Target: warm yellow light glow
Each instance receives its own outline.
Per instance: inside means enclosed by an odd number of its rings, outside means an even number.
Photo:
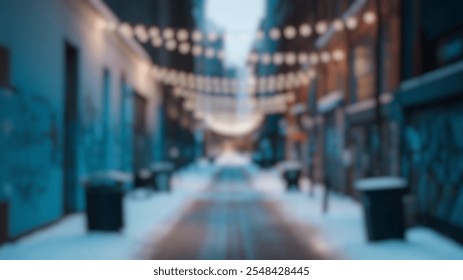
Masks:
[[[334,50],[332,54],[333,60],[337,61],[341,61],[344,60],[345,56],[345,55],[344,51],[340,50],[341,49],[338,49]]]
[[[269,64],[271,63],[271,59],[272,59],[270,54],[266,53],[265,53],[261,55],[261,59],[260,57],[262,63],[265,64]]]
[[[280,39],[281,35],[281,33],[279,29],[277,28],[272,28],[270,31],[270,37],[272,40],[276,40]]]
[[[310,54],[310,63],[313,65],[317,65],[319,62],[319,57],[317,53],[314,53]]]
[[[148,42],[149,38],[149,35],[147,31],[146,27],[140,24],[136,26],[134,30],[137,38],[140,42],[144,43]]]
[[[368,11],[363,15],[363,19],[365,23],[370,24],[371,24],[375,23],[377,18],[376,19],[376,14],[372,11]]]
[[[330,62],[331,58],[331,56],[329,52],[325,51],[323,51],[320,56],[320,58],[321,62],[326,64],[326,63]]]
[[[189,53],[191,48],[190,44],[185,42],[183,43],[181,43],[179,47],[179,51],[180,53],[185,55]]]
[[[154,26],[150,27],[148,32],[149,32],[150,37],[153,39],[160,36],[160,31],[158,27]]]
[[[174,38],[174,30],[171,28],[165,28],[163,31],[163,35],[164,39],[169,40]]]
[[[342,20],[341,19],[337,19],[333,21],[333,26],[334,30],[338,32],[343,30],[344,28],[344,24]]]
[[[181,42],[187,41],[189,37],[189,32],[185,29],[181,29],[177,31],[177,40]]]
[[[358,24],[358,19],[355,17],[351,17],[346,20],[346,27],[350,30],[355,30],[353,29],[357,28]]]
[[[166,49],[169,51],[174,51],[176,49],[177,45],[177,41],[173,40],[168,40],[166,43]]]
[[[317,33],[321,35],[322,34],[326,32],[328,27],[326,23],[327,22],[321,21],[317,23],[315,28]]]
[[[307,54],[305,53],[299,53],[298,58],[298,63],[302,65],[306,64],[308,62],[309,58]]]
[[[154,39],[153,37],[151,44],[152,42],[153,47],[158,48],[162,46],[163,44],[163,39],[160,37],[155,37]]]
[[[284,59],[284,57],[282,53],[278,53],[278,52],[273,55],[273,63],[276,65],[281,65],[283,63]]]
[[[193,30],[192,37],[193,41],[198,42],[202,41],[203,39],[203,33],[201,31],[197,30],[195,30],[194,32]]]
[[[213,58],[214,58],[215,54],[215,49],[213,48],[207,48],[205,52],[205,56],[210,59]]]
[[[294,65],[296,63],[297,57],[294,53],[287,53],[285,56],[285,61],[287,65]]]
[[[302,37],[309,37],[312,33],[312,27],[308,24],[301,24],[299,28],[299,32]]]
[[[198,45],[194,45],[192,49],[192,54],[195,56],[201,56],[203,51],[202,46]]]
[[[296,37],[297,33],[297,31],[295,27],[293,26],[288,26],[286,27],[285,27],[284,31],[284,35],[286,39],[294,39]]]
[[[119,26],[119,31],[124,37],[129,38],[133,37],[133,30],[130,24],[126,23],[124,23]]]

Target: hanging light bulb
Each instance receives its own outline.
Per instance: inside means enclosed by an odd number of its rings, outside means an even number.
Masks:
[[[333,51],[332,56],[333,60],[336,61],[340,61],[344,60],[345,56],[344,52],[342,50],[338,49],[337,49]]]
[[[327,30],[328,27],[326,23],[327,22],[321,21],[317,23],[315,28],[317,33],[320,35],[324,34]]]
[[[162,46],[163,44],[163,39],[160,37],[155,37],[154,39],[153,37],[151,44],[152,42],[153,47],[158,48]]]
[[[375,13],[372,11],[367,11],[363,16],[363,18],[364,22],[368,24],[372,24],[375,23],[377,18]]]
[[[185,55],[189,53],[191,47],[189,43],[183,42],[185,43],[181,43],[179,47],[179,51],[180,53]]]
[[[158,27],[154,26],[150,27],[148,32],[150,37],[152,38],[152,39],[160,36],[160,31]]]
[[[296,63],[297,57],[295,54],[290,52],[285,55],[285,61],[287,65],[294,65]]]
[[[174,30],[171,28],[165,28],[163,32],[163,35],[164,39],[168,40],[173,39],[174,35]]]
[[[312,27],[308,24],[301,24],[299,28],[299,32],[302,37],[309,37],[312,33]]]
[[[319,57],[317,53],[311,53],[309,59],[310,59],[310,63],[313,65],[317,65],[319,62]]]
[[[214,32],[209,32],[208,35],[208,39],[210,42],[214,42],[218,40],[218,35]]]
[[[214,58],[215,54],[215,49],[213,48],[207,48],[205,52],[205,56],[210,59]]]
[[[333,25],[334,30],[338,32],[342,31],[344,28],[344,24],[342,20],[341,19],[337,19],[335,20],[334,20],[332,25]]]
[[[331,58],[331,56],[329,52],[327,51],[323,51],[320,56],[320,58],[321,62],[326,64],[326,63],[330,62]]]
[[[285,27],[284,31],[284,35],[286,39],[290,40],[295,38],[297,34],[297,31],[295,27],[293,26],[288,26],[286,27]]]
[[[202,41],[203,39],[203,34],[202,32],[198,30],[194,30],[192,34],[192,37],[193,41],[198,42]]]
[[[281,65],[283,63],[284,59],[284,57],[282,53],[281,53],[278,52],[273,55],[273,63],[276,65]]]
[[[274,40],[279,40],[281,36],[281,33],[279,29],[277,28],[273,28],[270,30],[270,34],[269,34],[271,39]]]
[[[189,37],[189,32],[185,29],[181,29],[177,31],[177,40],[181,42],[187,41]]]
[[[149,35],[146,29],[146,27],[140,24],[135,27],[134,31],[137,38],[141,43],[145,43],[148,42],[149,38]]]
[[[124,37],[129,38],[133,37],[133,30],[130,24],[126,23],[120,24],[119,31]]]
[[[269,64],[271,63],[271,59],[272,59],[270,55],[271,54],[265,53],[261,55],[261,62],[264,64]]]
[[[346,20],[346,27],[350,30],[355,30],[353,29],[357,28],[358,24],[358,19],[355,17],[351,17]]]
[[[195,56],[201,56],[203,51],[202,47],[199,45],[194,45],[192,49],[192,54]]]
[[[174,40],[168,40],[166,43],[166,49],[169,51],[173,51],[175,50],[177,46],[177,42]]]
[[[309,58],[307,54],[305,53],[299,53],[298,58],[298,63],[302,65],[306,64],[308,62]]]

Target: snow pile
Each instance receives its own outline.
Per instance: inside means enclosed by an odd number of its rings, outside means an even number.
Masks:
[[[327,214],[322,214],[322,201],[323,189],[320,185],[315,186],[313,195],[308,194],[310,185],[308,180],[301,180],[301,192],[286,192],[278,171],[272,170],[254,176],[254,188],[264,191],[270,199],[280,201],[283,214],[292,222],[314,227],[320,231],[318,236],[317,249],[329,252],[340,252],[344,258],[353,259],[457,259],[463,259],[463,246],[441,235],[429,228],[419,227],[408,229],[406,233],[406,240],[391,240],[372,243],[367,243],[363,217],[363,211],[360,204],[347,196],[331,193],[329,203],[329,210]]]
[[[41,230],[14,243],[6,244],[0,248],[0,259],[84,259],[97,260],[128,259],[145,258],[156,242],[161,239],[178,220],[196,193],[210,183],[214,173],[214,168],[209,166],[193,166],[174,175],[172,179],[173,190],[169,193],[154,193],[149,196],[139,193],[131,193],[126,195],[124,202],[125,227],[121,233],[87,232],[86,227],[86,218],[84,213],[75,214],[67,217],[53,226]],[[143,192],[146,190],[139,190],[136,192]]]

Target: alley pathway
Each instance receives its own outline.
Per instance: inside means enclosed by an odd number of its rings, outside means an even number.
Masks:
[[[310,246],[310,235],[315,230],[308,228],[301,228],[288,222],[282,217],[278,208],[278,202],[267,198],[257,191],[252,189],[244,171],[237,169],[228,168],[220,170],[213,183],[199,198],[195,199],[178,223],[168,235],[157,243],[151,255],[153,259],[261,259],[325,259],[330,257],[319,253]]]

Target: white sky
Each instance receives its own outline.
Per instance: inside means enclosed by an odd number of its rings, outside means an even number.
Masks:
[[[234,65],[243,65],[246,57],[249,51],[259,23],[263,16],[265,5],[265,0],[207,0],[206,13],[207,18],[225,30],[225,32],[232,35],[225,41],[226,55],[226,63]]]

